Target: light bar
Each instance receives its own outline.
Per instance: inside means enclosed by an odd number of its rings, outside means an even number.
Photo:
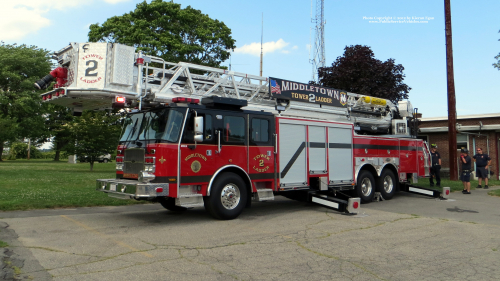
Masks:
[[[172,101],[174,103],[184,103],[197,104],[201,101],[198,99],[191,98],[179,97],[175,97],[177,98],[173,98]]]

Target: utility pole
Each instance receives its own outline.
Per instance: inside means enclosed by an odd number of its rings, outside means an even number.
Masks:
[[[447,78],[448,109],[448,122],[449,132],[448,136],[449,146],[449,156],[450,176],[450,180],[458,180],[457,153],[456,128],[456,109],[455,88],[454,83],[453,60],[452,35],[451,18],[451,13],[450,0],[445,0],[445,23],[446,45]]]

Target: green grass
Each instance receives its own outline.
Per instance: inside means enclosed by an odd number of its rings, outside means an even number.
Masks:
[[[450,187],[451,191],[462,191],[463,189],[463,183],[460,181],[452,181],[448,179],[445,179],[441,178],[441,187]],[[430,187],[429,180],[430,179],[425,178],[423,179],[419,179],[418,183],[414,185],[442,191],[442,188]],[[500,180],[495,180],[489,179],[489,183],[488,186],[499,186],[500,184]],[[476,180],[471,180],[470,185],[472,190],[476,189],[478,185],[478,181]],[[496,196],[500,196],[500,190],[493,190],[488,193],[490,195],[494,195],[493,192],[499,195]],[[482,186],[484,187],[484,182],[483,180]]]
[[[108,197],[105,193],[96,191],[96,179],[115,178],[115,163],[94,163],[94,171],[90,172],[90,163],[69,164],[65,161],[58,162],[36,159],[38,160],[17,160],[0,162],[0,211],[70,207],[109,206],[136,204],[143,201],[127,200],[122,200]]]
[[[500,197],[500,189],[496,189],[498,190],[492,190],[488,192],[488,195],[495,196],[496,196]]]
[[[0,240],[0,248],[7,247],[8,247],[8,244],[5,242]]]

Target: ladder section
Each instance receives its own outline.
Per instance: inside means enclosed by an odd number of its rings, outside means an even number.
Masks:
[[[167,103],[176,97],[186,97],[201,98],[213,95],[247,100],[249,103],[275,105],[268,91],[268,79],[264,77],[222,69],[182,62],[176,63],[167,62],[160,58],[144,55],[140,52],[135,53],[135,48],[119,44],[105,43],[73,43],[55,54],[61,67],[67,70],[67,76],[54,78],[66,82],[57,84],[57,88],[44,94],[42,100],[72,108],[91,109],[111,108],[117,96],[124,97],[128,100],[126,106],[132,107],[144,104],[154,104]]]
[[[345,92],[345,101],[342,106],[328,105],[287,99],[270,91],[270,78],[184,62],[175,63],[167,62],[158,57],[145,55],[140,51],[136,53],[135,47],[112,43],[72,43],[54,54],[60,66],[35,84],[41,89],[54,79],[58,80],[54,89],[42,95],[43,101],[73,108],[77,111],[86,110],[106,109],[114,107],[136,107],[140,109],[172,102],[175,97],[195,98],[200,99],[212,96],[231,98],[248,101],[248,109],[263,110],[284,116],[348,122],[354,124],[355,130],[387,135],[392,127],[397,127],[400,134],[408,134],[406,117],[411,117],[412,106],[407,102],[404,111],[387,100]],[[398,114],[404,118],[397,124],[393,123]]]

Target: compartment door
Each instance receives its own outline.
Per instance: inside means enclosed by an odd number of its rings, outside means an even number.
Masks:
[[[280,124],[279,129],[279,159],[280,187],[301,186],[307,186],[307,165],[306,158],[307,160],[306,139],[306,125],[290,124]]]
[[[348,184],[354,181],[353,163],[352,134],[352,127],[328,127],[328,133],[329,173],[329,184]]]
[[[311,175],[316,174],[327,174],[326,143],[326,128],[319,126],[308,126],[309,144],[309,171]]]

